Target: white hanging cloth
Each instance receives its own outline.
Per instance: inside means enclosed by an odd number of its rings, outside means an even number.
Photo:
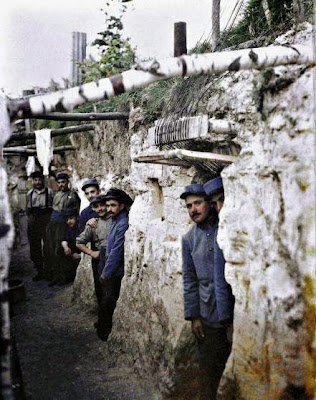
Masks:
[[[32,173],[33,172],[35,171],[35,157],[33,156],[29,156],[27,160],[25,168],[26,168],[27,176],[29,177]]]
[[[53,158],[53,149],[51,137],[51,130],[49,129],[44,129],[36,131],[35,130],[36,145],[37,157],[40,164],[43,168],[43,173],[45,176],[49,175],[49,167],[50,163]]]

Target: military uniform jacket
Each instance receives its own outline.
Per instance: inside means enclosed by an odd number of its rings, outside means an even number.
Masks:
[[[190,320],[194,318],[201,318],[206,325],[214,326],[218,326],[222,320],[232,319],[233,313],[234,299],[232,295],[230,286],[226,282],[224,274],[225,262],[222,252],[217,243],[217,225],[210,225],[207,221],[201,224],[196,224],[182,239],[183,276],[184,288],[184,307],[185,319]]]
[[[111,224],[111,220],[109,217],[108,219],[98,218],[98,224],[96,228],[91,227],[90,225],[86,225],[84,231],[79,234],[76,239],[76,244],[82,244],[86,245],[89,243],[94,243],[94,244],[98,250],[105,249],[107,244],[108,237],[109,231]]]
[[[52,207],[54,195],[52,189],[44,187],[42,190],[32,189],[28,191],[26,199],[27,205],[27,213],[29,214],[36,210],[37,211],[51,209]]]
[[[70,208],[76,208],[79,212],[80,204],[80,199],[76,191],[72,190],[68,190],[66,191],[59,191],[55,194],[53,202],[53,211],[52,215],[51,220],[60,223],[64,223],[64,219],[62,213],[63,210]]]
[[[102,273],[106,278],[117,277],[124,277],[124,249],[125,233],[129,226],[127,213],[123,210],[114,218],[112,218],[112,222],[109,233],[106,252],[106,259],[104,268],[102,269]]]

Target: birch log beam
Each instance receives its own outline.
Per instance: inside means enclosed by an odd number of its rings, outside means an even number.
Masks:
[[[40,96],[34,96],[22,101],[9,101],[7,105],[11,120],[18,118],[30,118],[53,112],[67,112],[81,104],[103,100],[126,92],[130,92],[145,87],[154,82],[174,77],[191,76],[202,74],[218,74],[228,71],[236,71],[244,69],[257,69],[289,64],[306,64],[313,63],[313,52],[311,47],[298,45],[292,47],[276,46],[212,53],[190,55],[183,55],[179,57],[162,60],[154,60],[138,64],[132,69],[119,74],[80,86]]]

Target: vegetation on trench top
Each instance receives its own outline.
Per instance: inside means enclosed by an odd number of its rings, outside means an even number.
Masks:
[[[181,95],[181,87],[185,88],[185,94],[183,101],[187,100],[189,87],[193,84],[194,92],[198,91],[198,82],[201,81],[201,86],[205,85],[205,79],[198,77],[190,77],[185,80],[177,78],[157,82],[145,88],[131,93],[125,93],[94,104],[86,104],[76,108],[76,112],[103,112],[128,111],[133,107],[139,107],[143,108],[144,123],[151,123],[161,117],[163,110],[174,103],[175,97]],[[282,34],[293,26],[294,20],[293,0],[268,0],[270,15],[270,22],[268,22],[262,4],[262,0],[250,0],[243,12],[243,16],[236,26],[221,33],[219,49],[236,46],[250,40],[256,40],[259,46],[265,40],[271,43],[277,35]],[[122,21],[123,14],[126,10],[126,6],[122,4],[121,14],[117,17],[111,15],[105,10],[105,30],[99,33],[100,37],[94,40],[93,45],[98,47],[101,54],[100,61],[88,60],[80,64],[83,75],[84,83],[113,75],[132,68],[135,58],[135,51],[131,46],[129,40],[122,37],[123,26]],[[77,124],[54,121],[39,121],[36,129],[47,127],[54,128]],[[202,43],[197,43],[195,47],[188,54],[209,52],[211,48],[210,42],[206,41]],[[312,18],[313,8],[313,0],[304,1],[305,13],[308,19]],[[69,138],[58,137],[58,145],[69,144]],[[108,0],[108,5],[115,0]]]

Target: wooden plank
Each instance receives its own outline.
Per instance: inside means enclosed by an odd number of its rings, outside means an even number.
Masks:
[[[174,150],[169,150],[152,153],[145,153],[139,154],[131,159],[136,162],[159,163],[166,163],[167,159],[169,165],[180,165],[178,161],[186,163],[181,166],[185,166],[189,164],[201,162],[216,162],[222,164],[229,164],[235,162],[237,159],[237,157],[229,155],[213,153],[205,152],[200,152],[181,149]],[[178,164],[173,164],[176,162]]]

